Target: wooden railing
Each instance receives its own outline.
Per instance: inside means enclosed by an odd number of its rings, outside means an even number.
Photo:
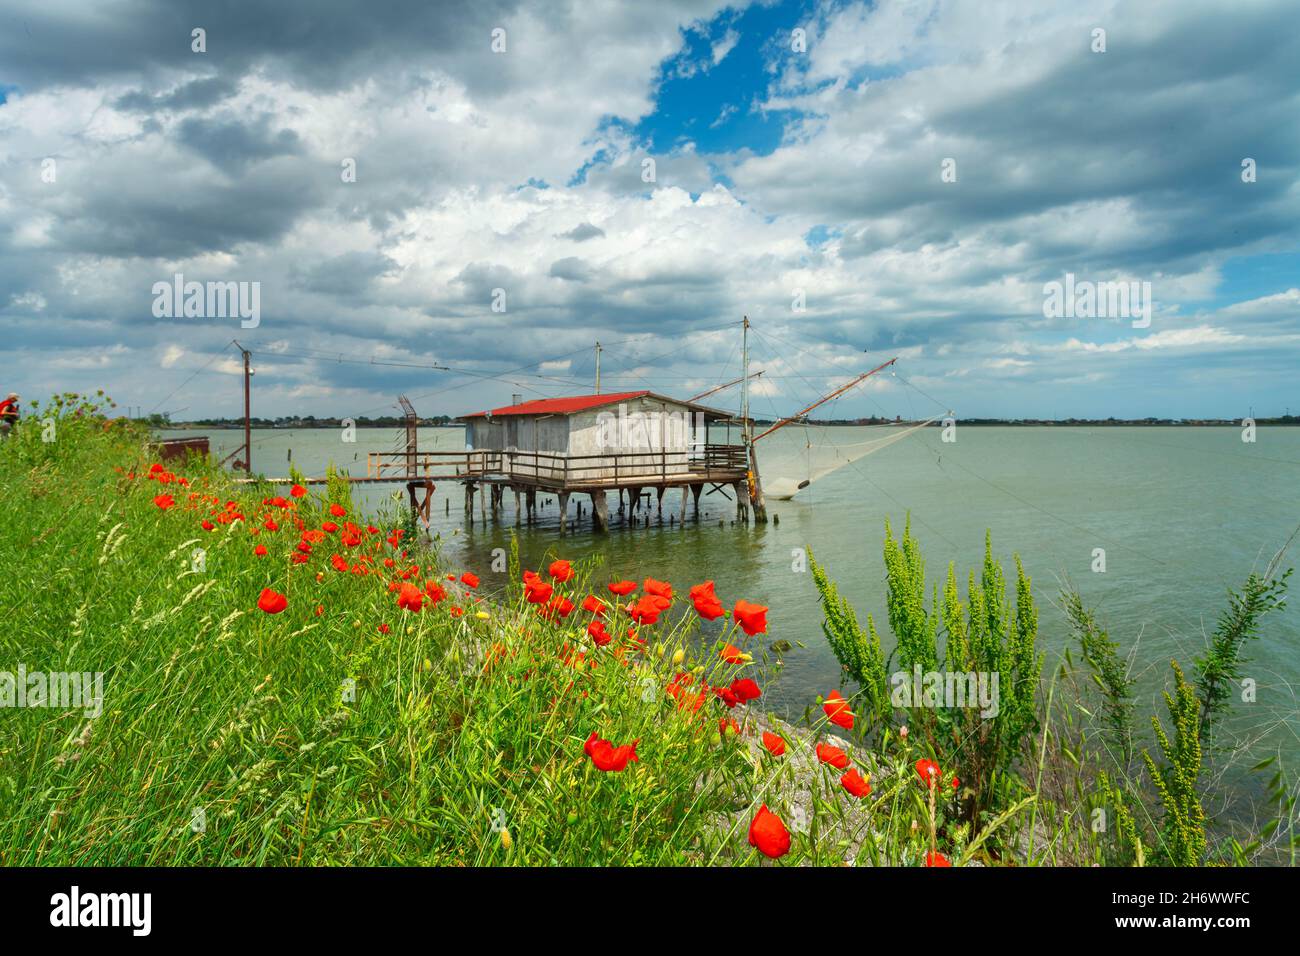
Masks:
[[[654,450],[585,455],[568,455],[552,452],[475,450],[460,452],[420,452],[413,456],[405,451],[367,453],[367,476],[371,478],[413,479],[426,478],[463,479],[476,477],[506,479],[559,488],[665,483],[693,478],[700,480],[725,481],[737,480],[745,474],[747,462],[744,446],[710,444],[685,450]]]

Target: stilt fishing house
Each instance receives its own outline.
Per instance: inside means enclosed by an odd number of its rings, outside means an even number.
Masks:
[[[596,528],[608,526],[608,492],[617,493],[620,511],[626,506],[634,516],[644,493],[655,492],[659,510],[669,488],[682,488],[681,517],[685,519],[688,496],[693,496],[697,514],[699,498],[706,487],[734,486],[738,502],[748,468],[744,443],[731,441],[731,429],[742,425],[731,413],[644,390],[539,399],[470,414],[458,419],[466,426],[466,453],[476,474],[461,477],[472,486],[476,477],[489,487],[494,508],[507,488],[524,499],[526,512],[533,513],[538,490],[557,495],[563,525],[571,494],[590,495]]]

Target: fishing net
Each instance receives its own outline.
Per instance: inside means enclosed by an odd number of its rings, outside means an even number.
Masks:
[[[929,425],[940,416],[936,416],[923,422],[870,427],[873,437],[862,441],[847,443],[836,443],[829,440],[827,433],[835,429],[817,429],[823,433],[820,441],[806,440],[797,457],[769,461],[765,456],[763,463],[765,496],[779,500],[790,500],[800,491],[822,478],[845,466],[877,452]],[[761,455],[767,452],[761,445],[757,447]]]

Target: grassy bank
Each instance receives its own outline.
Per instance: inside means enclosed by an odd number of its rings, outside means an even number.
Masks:
[[[520,568],[512,555],[483,568],[448,567],[414,545],[402,515],[360,517],[342,483],[297,495],[273,487],[239,486],[201,462],[161,464],[149,456],[143,431],[102,418],[98,401],[67,396],[28,419],[0,449],[0,603],[9,625],[0,634],[0,673],[102,673],[102,705],[60,702],[0,708],[0,861],[7,865],[102,864],[746,865],[759,863],[912,865],[1116,862],[1120,834],[1089,827],[1097,790],[1093,764],[1056,767],[1071,739],[1052,726],[1052,706],[1019,683],[1013,741],[975,766],[976,781],[922,713],[887,712],[865,679],[808,702],[808,717],[797,728],[762,715],[762,691],[799,635],[782,634],[780,614],[691,581],[659,581],[670,569],[600,567],[594,559],[558,554],[542,568]],[[1021,645],[1017,664],[1026,682],[1035,663]]]

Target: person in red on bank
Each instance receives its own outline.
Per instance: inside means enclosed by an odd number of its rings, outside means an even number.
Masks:
[[[0,435],[7,436],[19,419],[19,395],[11,392],[0,404]]]

